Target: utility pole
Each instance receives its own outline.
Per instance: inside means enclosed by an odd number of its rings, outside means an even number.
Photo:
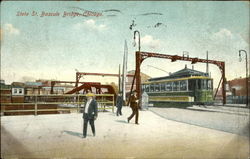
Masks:
[[[249,88],[248,83],[248,63],[247,52],[244,50],[239,50],[239,54],[240,60],[241,62],[241,52],[244,52],[245,53],[246,63],[246,107],[248,107],[248,105],[249,101],[248,100],[249,98],[248,93],[249,95],[248,91],[249,92],[248,86]]]
[[[123,101],[126,101],[126,84],[127,70],[127,63],[128,53],[128,49],[126,40],[125,39],[124,50],[123,65],[123,70],[122,85],[122,91]]]
[[[119,69],[118,73],[119,71],[118,75],[119,73],[118,82],[118,93],[120,93],[121,89],[121,84],[120,71],[120,63],[119,65]]]

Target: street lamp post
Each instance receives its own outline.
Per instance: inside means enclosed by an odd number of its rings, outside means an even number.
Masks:
[[[134,30],[134,44],[136,44],[135,40],[136,36],[135,37],[136,33],[138,33],[138,37],[139,43],[138,45],[139,49],[139,53],[140,51],[140,47],[141,49],[140,44],[140,33],[137,29],[135,32]]]
[[[130,94],[128,104],[130,103],[130,100],[134,84],[136,76],[137,77],[139,77],[136,82],[138,83],[138,81],[142,80],[140,79],[140,75],[141,74],[137,75],[140,71],[140,67],[141,66],[137,67],[138,62],[137,64],[138,61],[136,61],[137,65],[136,63],[136,68],[132,83],[130,91]],[[136,52],[136,57],[140,55],[140,47],[141,49],[140,42],[140,32],[137,30],[135,30],[134,33],[134,46],[136,46],[136,41],[135,43],[136,35],[137,32],[138,36],[138,47],[139,51],[138,49],[139,52]],[[136,88],[138,90],[140,90],[140,84],[138,85],[137,83]],[[138,96],[140,99],[140,95],[141,95],[138,91],[137,94],[138,92]]]
[[[248,107],[248,91],[249,93],[248,86],[248,63],[247,52],[244,50],[239,50],[239,56],[241,61],[241,52],[245,52],[246,64],[246,107]]]
[[[134,33],[134,42],[136,37],[136,32],[138,35],[138,52],[136,52],[136,59],[139,59],[138,61],[136,60],[136,67],[134,79],[137,78],[136,81],[136,86],[137,94],[139,98],[140,99],[138,104],[140,109],[142,108],[141,105],[142,104],[141,101],[141,80],[140,71],[141,59],[142,61],[140,51],[141,48],[140,43],[140,32],[137,30],[135,30]],[[133,88],[133,83],[132,86]],[[134,80],[133,81],[134,83]]]

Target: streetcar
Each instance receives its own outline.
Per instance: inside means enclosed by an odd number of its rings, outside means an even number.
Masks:
[[[184,69],[165,77],[152,78],[142,84],[142,91],[147,93],[149,98],[149,104],[156,106],[163,106],[174,107],[178,106],[182,107],[196,105],[213,105],[213,78],[209,77],[207,73],[205,73],[191,69],[186,68]]]

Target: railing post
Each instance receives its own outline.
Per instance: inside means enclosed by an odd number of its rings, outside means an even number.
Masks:
[[[2,102],[1,104],[1,115],[0,116],[4,116],[5,108],[6,110],[5,106],[5,104],[4,106]]]
[[[35,97],[35,116],[37,116],[37,94]]]
[[[105,108],[104,97],[105,96],[101,95],[101,100],[103,112],[105,111]]]
[[[114,106],[115,102],[114,101],[114,95],[112,95],[113,97],[113,102],[112,111],[114,114]]]
[[[77,112],[79,113],[80,112],[79,109],[80,104],[79,101],[80,101],[79,98],[79,94],[77,94]]]

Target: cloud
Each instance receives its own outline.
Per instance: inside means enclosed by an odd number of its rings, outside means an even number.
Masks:
[[[249,47],[249,45],[247,41],[247,37],[245,40],[242,36],[241,33],[236,33],[229,30],[225,28],[223,28],[219,30],[219,31],[212,34],[211,35],[209,38],[209,43],[214,45],[214,48],[219,49],[225,50],[226,49],[232,50],[233,49],[245,49]]]
[[[102,31],[106,29],[107,29],[106,25],[103,24],[97,25],[95,21],[96,20],[90,19],[88,20],[87,20],[82,23],[78,23],[74,25],[74,28],[77,29],[84,29],[82,28],[94,31]]]
[[[214,40],[218,40],[218,39],[222,40],[226,40],[234,38],[233,37],[233,35],[231,31],[225,28],[220,29],[218,32],[217,32],[212,35],[212,39]]]
[[[248,28],[247,30],[247,26],[245,29],[241,31],[240,36],[241,36],[244,41],[245,39],[245,41],[248,45],[250,41],[250,36],[249,38],[250,32]],[[250,4],[250,3],[249,2],[249,4]]]
[[[15,35],[19,35],[20,34],[20,30],[16,28],[11,24],[5,24],[4,27],[4,32],[8,34]]]
[[[155,39],[150,35],[145,35],[145,36],[141,38],[142,45],[145,45],[151,48],[156,48],[160,46],[161,42],[159,39]]]

